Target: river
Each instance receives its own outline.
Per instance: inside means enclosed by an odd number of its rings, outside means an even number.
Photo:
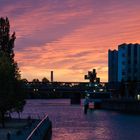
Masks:
[[[42,118],[47,114],[52,121],[53,127],[53,131],[52,140],[139,140],[140,138],[140,115],[136,115],[124,114],[111,111],[101,110],[88,111],[87,115],[86,116],[83,112],[83,106],[81,105],[70,105],[70,101],[69,100],[65,100],[61,99],[63,100],[28,100],[23,112],[21,115],[24,118],[28,116],[29,115],[35,118]]]

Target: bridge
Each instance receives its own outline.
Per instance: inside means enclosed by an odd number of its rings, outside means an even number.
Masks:
[[[50,97],[65,97],[67,98],[73,95],[74,94],[81,94],[82,98],[83,97],[86,91],[91,91],[95,90],[97,91],[102,90],[102,91],[106,90],[106,84],[108,84],[104,82],[98,83],[100,84],[85,82],[50,82],[46,83],[40,82],[27,82],[25,86],[26,92],[29,94],[33,94],[31,95],[37,96],[39,95],[45,97],[45,96]]]

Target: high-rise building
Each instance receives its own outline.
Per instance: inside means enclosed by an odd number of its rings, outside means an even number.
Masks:
[[[122,44],[118,46],[118,81],[140,81],[140,44]]]
[[[108,53],[108,81],[111,82],[117,82],[118,80],[118,51],[116,50],[111,50],[113,51],[109,50]]]
[[[140,44],[122,44],[118,46],[118,51],[114,50],[113,51],[109,50],[108,55],[108,72],[109,82],[117,82],[115,81],[121,82],[122,80],[125,81],[140,81]]]

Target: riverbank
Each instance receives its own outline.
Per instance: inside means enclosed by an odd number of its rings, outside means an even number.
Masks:
[[[6,120],[5,127],[6,128],[2,128],[0,125],[0,140],[30,140],[34,139],[41,140],[48,138],[46,139],[49,140],[51,137],[52,129],[52,125],[50,120],[49,120],[48,116],[45,116],[42,120],[36,119],[12,119]]]
[[[12,118],[14,119],[9,119],[5,120],[5,128],[2,128],[1,123],[0,126],[0,139],[3,140],[7,140],[9,138],[13,138],[18,137],[23,134],[24,131],[25,133],[25,130],[29,132],[30,134],[31,130],[31,127],[37,123],[38,122],[40,121],[38,120],[20,119]]]
[[[85,116],[83,109],[83,100],[81,100],[81,105],[71,105],[70,103],[70,99],[57,99],[49,100],[51,99],[47,100],[27,100],[23,111],[21,114],[21,118],[26,118],[30,115],[33,118],[38,118],[39,115],[41,119],[42,120],[45,116],[45,114],[47,114],[51,120],[53,125],[52,132],[52,140],[99,140],[97,139],[104,140],[136,140],[140,139],[139,131],[140,129],[140,120],[139,122],[140,115],[134,115],[115,112],[114,111],[100,110],[96,109],[92,111],[88,111],[88,112]],[[38,131],[38,134],[40,134],[40,131]],[[48,140],[47,138],[44,140]],[[17,139],[15,140],[19,140],[21,139]]]
[[[117,111],[131,113],[135,113],[140,114],[140,101],[136,100],[128,99],[112,99],[108,100],[103,100],[101,104],[101,109],[104,109]]]

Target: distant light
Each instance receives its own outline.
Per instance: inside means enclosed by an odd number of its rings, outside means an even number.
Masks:
[[[99,89],[99,91],[103,91],[103,89]]]
[[[140,100],[140,94],[138,94],[137,97],[138,100]]]
[[[54,92],[57,90],[53,89]]]
[[[91,85],[93,84],[89,83],[89,87],[93,86]]]
[[[90,96],[90,94],[87,94],[87,96]]]
[[[37,92],[39,90],[37,89],[33,89],[34,92]]]
[[[96,87],[99,85],[95,84],[95,88]]]
[[[96,90],[93,90],[93,92],[96,92]]]

